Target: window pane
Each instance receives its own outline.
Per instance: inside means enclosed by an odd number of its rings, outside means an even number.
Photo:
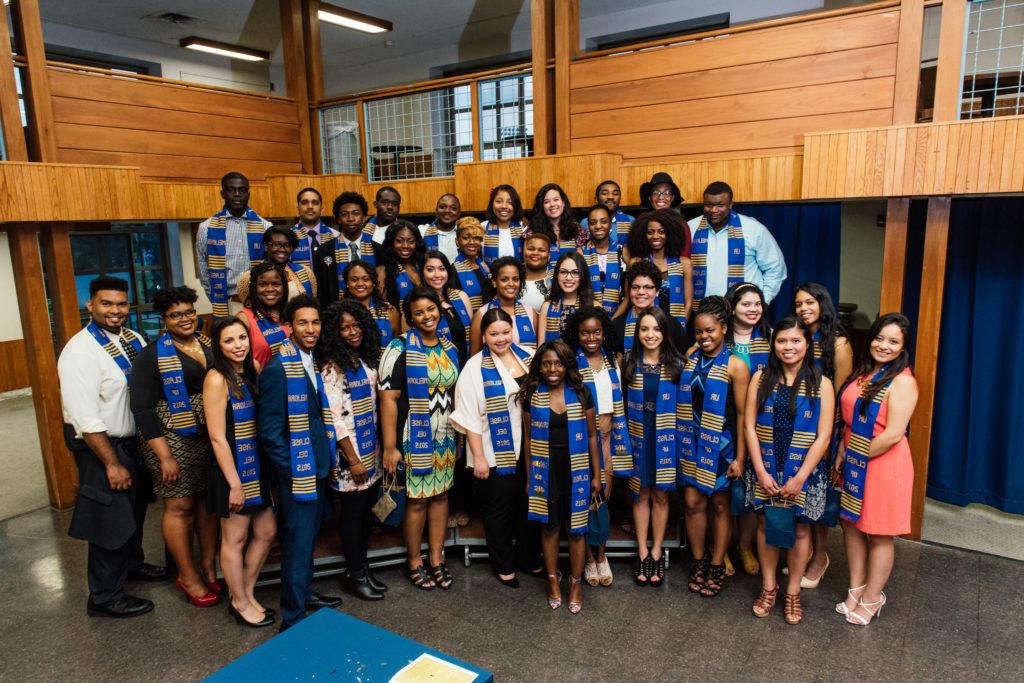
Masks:
[[[146,232],[142,233],[133,233],[132,237],[133,245],[133,253],[134,261],[136,266],[158,266],[161,262],[161,243],[160,234],[153,232]]]
[[[532,78],[528,73],[480,82],[481,112],[480,138],[481,142],[481,157],[487,159],[532,156],[533,151],[532,100]],[[492,99],[485,104],[485,93],[494,91],[496,88],[500,94],[499,100]]]
[[[320,130],[322,149],[322,161],[325,173],[361,173],[358,115],[355,104],[349,104],[320,109]]]
[[[72,235],[70,238],[71,242],[73,265],[76,272],[96,272],[100,267],[98,251],[99,246],[96,240],[91,236],[82,236]]]

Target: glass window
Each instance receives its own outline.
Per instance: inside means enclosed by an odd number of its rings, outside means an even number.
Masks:
[[[968,5],[967,29],[964,46],[964,67],[960,115],[963,119],[1024,114],[1024,0],[975,0]]]
[[[320,112],[320,128],[322,155],[322,162],[324,173],[361,173],[358,118],[355,103],[322,108]]]
[[[481,158],[485,160],[533,156],[533,123],[532,78],[531,73],[479,81]]]

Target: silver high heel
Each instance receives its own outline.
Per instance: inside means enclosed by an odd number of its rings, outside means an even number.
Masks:
[[[862,607],[872,616],[865,618],[856,612],[849,612],[846,616],[846,621],[851,624],[855,625],[866,626],[870,624],[873,620],[879,616],[882,608],[887,602],[886,596],[882,592],[880,600],[868,603],[858,600],[858,606]],[[877,605],[877,609],[872,612],[871,608]]]
[[[846,600],[840,602],[835,605],[835,612],[844,616],[850,613],[846,605]],[[860,600],[853,595],[854,591],[859,591],[866,588],[866,584],[859,587],[849,588],[847,592],[848,597],[854,597],[858,601]]]

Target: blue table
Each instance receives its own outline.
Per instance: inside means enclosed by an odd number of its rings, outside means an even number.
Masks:
[[[424,652],[478,674],[475,683],[493,683],[493,674],[386,630],[332,609],[321,609],[290,629],[256,648],[209,677],[208,681],[263,681],[312,680],[359,681],[363,683],[387,682],[400,670]]]

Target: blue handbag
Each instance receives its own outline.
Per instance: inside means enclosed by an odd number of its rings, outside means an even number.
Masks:
[[[787,500],[776,504],[776,499],[772,499],[771,504],[764,507],[765,527],[765,543],[778,548],[791,549],[795,542],[795,510]]]
[[[601,492],[592,496],[589,508],[588,523],[588,529],[586,535],[586,543],[591,546],[602,546],[606,544],[610,536],[610,523],[608,505]]]
[[[742,516],[746,511],[746,484],[742,477],[740,477],[731,481],[730,487],[731,499],[731,514],[735,517]]]

